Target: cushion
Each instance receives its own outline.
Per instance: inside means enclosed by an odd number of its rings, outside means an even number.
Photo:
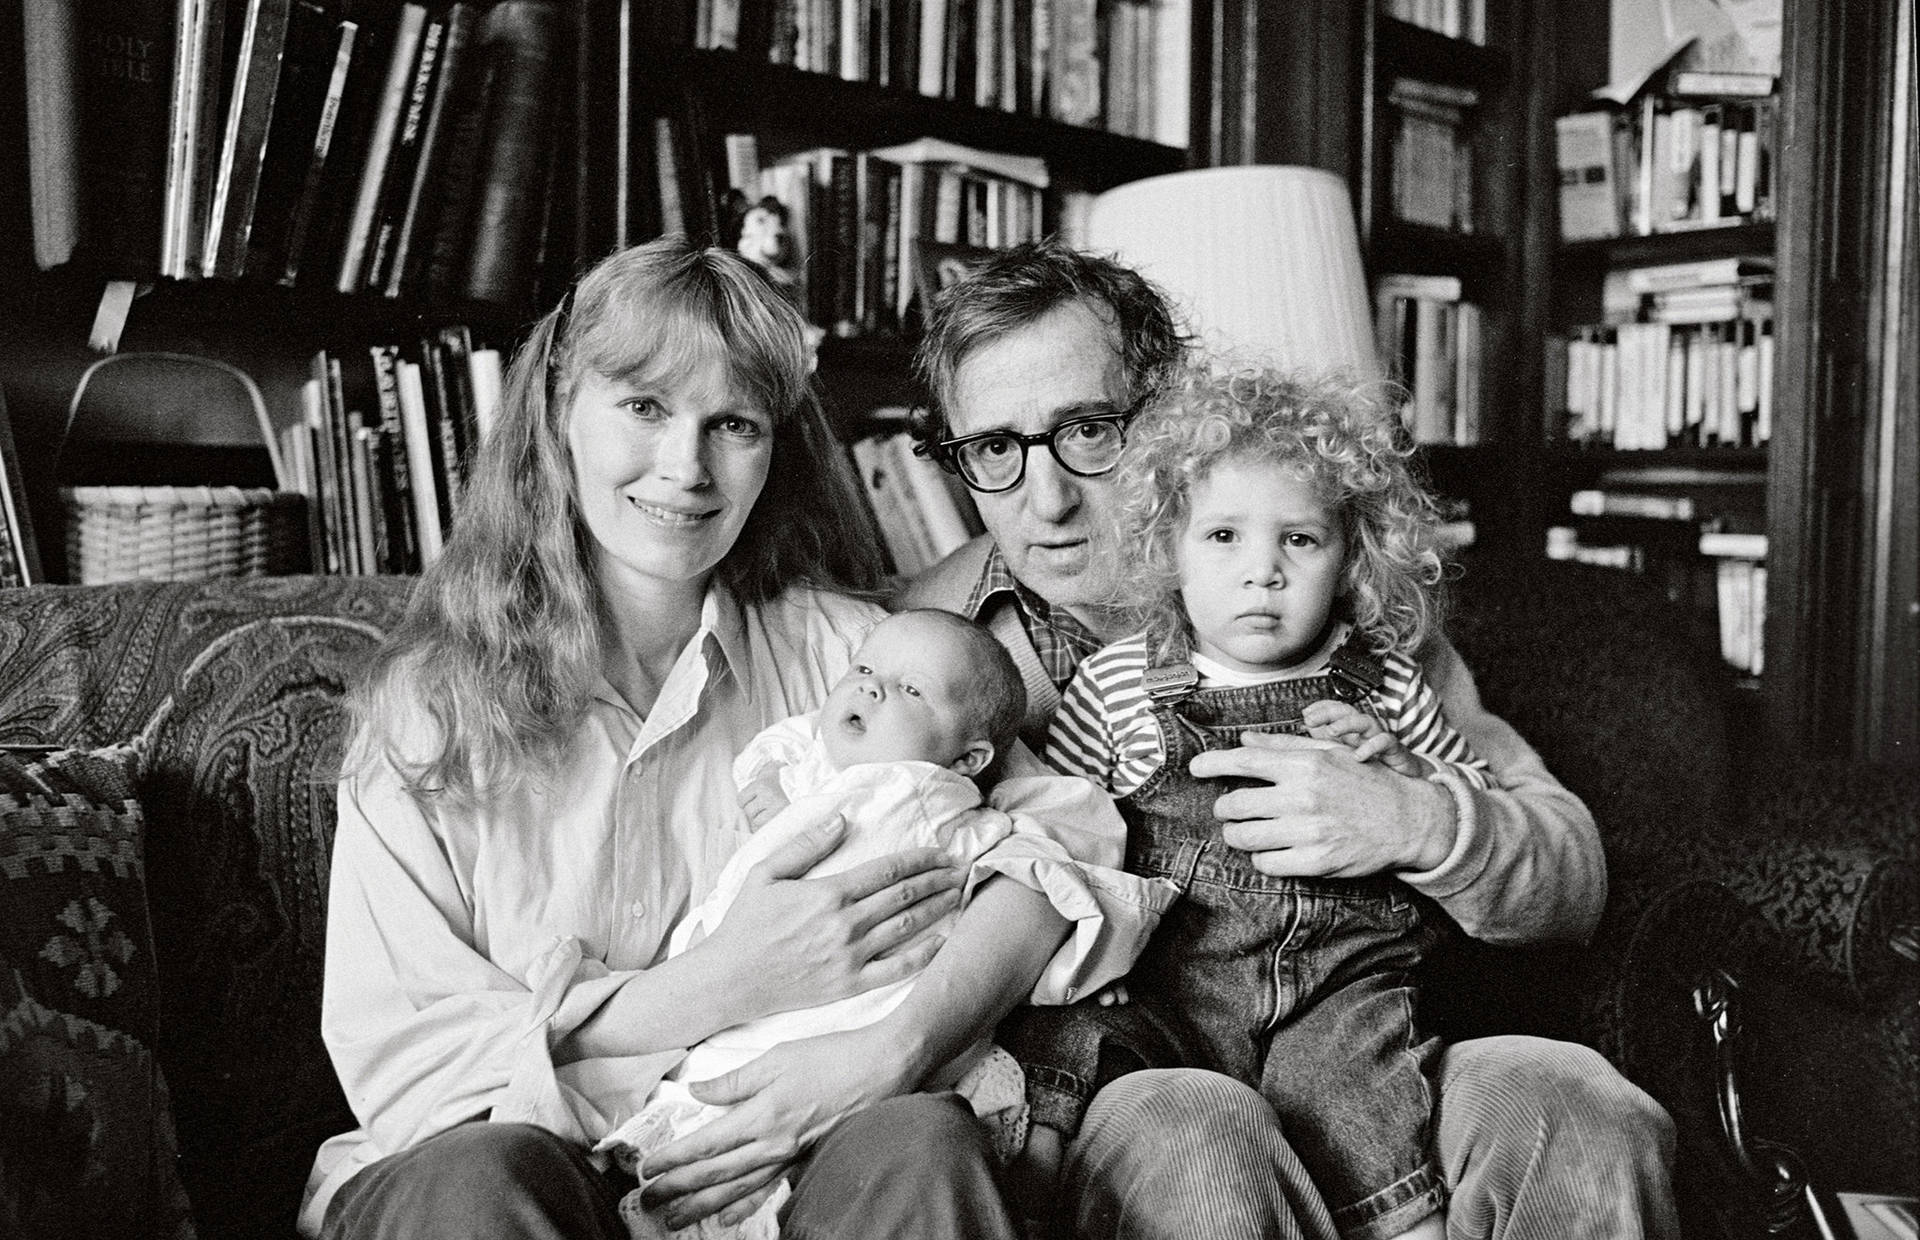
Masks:
[[[113,754],[67,750],[33,754],[0,750],[0,1234],[27,1239],[77,1237],[176,1240],[194,1235],[176,1166],[175,1136],[164,1083],[155,1057],[158,987],[145,889],[145,819],[126,771]]]

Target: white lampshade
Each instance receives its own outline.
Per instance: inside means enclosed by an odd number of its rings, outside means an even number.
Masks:
[[[1188,329],[1206,349],[1295,369],[1322,372],[1341,368],[1361,378],[1379,378],[1380,372],[1352,209],[1344,180],[1324,170],[1294,166],[1238,166],[1173,173],[1124,185],[1097,196],[1087,220],[1087,249],[1112,255],[1159,285],[1171,298]]]

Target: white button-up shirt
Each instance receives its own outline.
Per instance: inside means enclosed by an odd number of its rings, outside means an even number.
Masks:
[[[541,781],[460,812],[418,802],[385,764],[349,776],[340,786],[330,896],[322,1032],[360,1128],[327,1141],[317,1156],[300,1222],[303,1232],[316,1235],[334,1191],[358,1169],[454,1125],[480,1117],[533,1121],[590,1144],[635,1110],[683,1051],[553,1065],[549,1050],[586,1021],[632,974],[663,960],[672,927],[708,891],[749,829],[729,770],[735,756],[764,726],[818,706],[882,611],[871,604],[803,589],[750,609],[716,586],[704,602],[701,626],[673,667],[645,719],[609,686],[601,684],[557,768]],[[1001,845],[1003,871],[1018,874],[1029,858],[1071,856],[1095,866],[1121,865],[1125,828],[1108,799],[1083,780],[1015,772],[995,789],[991,804],[1014,815],[1018,832]],[[1080,921],[1035,992],[1058,1003],[1128,969],[1161,911],[1118,900],[1096,879],[1106,916]]]

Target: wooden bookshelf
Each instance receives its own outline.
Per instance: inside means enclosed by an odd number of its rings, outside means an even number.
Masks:
[[[930,96],[895,67],[891,86],[778,64],[771,43],[735,51],[701,48],[692,5],[651,5],[642,0],[520,0],[496,4],[296,2],[277,81],[316,107],[286,114],[324,129],[322,95],[340,103],[324,171],[305,175],[320,191],[292,286],[263,263],[237,278],[153,279],[159,256],[102,255],[84,234],[72,259],[49,271],[35,270],[34,217],[24,142],[8,143],[11,176],[0,179],[0,218],[13,225],[0,252],[0,315],[17,327],[0,340],[0,374],[26,457],[63,437],[66,399],[93,356],[84,343],[107,278],[141,278],[121,350],[194,353],[239,366],[258,381],[276,424],[299,423],[316,350],[345,360],[348,402],[380,399],[368,346],[393,343],[409,355],[453,325],[470,327],[477,342],[509,353],[569,279],[613,245],[648,240],[672,215],[657,198],[677,181],[676,204],[690,234],[722,241],[727,134],[752,134],[763,143],[763,167],[795,152],[831,148],[859,152],[928,137],[977,150],[1045,160],[1051,186],[1019,206],[1036,233],[1058,227],[1061,194],[1090,192],[1188,166],[1188,149],[1062,120],[1029,87],[1043,76],[1002,63],[994,71],[1020,110],[974,105],[974,84],[956,78]],[[436,149],[433,140],[476,147],[480,163],[463,216],[455,192],[420,211],[442,233],[472,220],[469,250],[499,231],[478,226],[490,192],[532,203],[534,224],[499,256],[512,268],[483,301],[455,279],[379,276],[379,231]],[[69,446],[61,473],[89,454],[86,472],[102,480],[180,484],[205,467],[208,481],[263,481],[265,451],[240,420],[223,415],[196,422],[181,392],[154,391],[156,413],[144,423],[140,399],[118,393],[98,418],[108,438]],[[870,427],[874,411],[921,403],[911,372],[911,341],[889,322],[871,336],[848,336],[845,322],[826,322],[819,376],[836,431],[851,441]],[[542,117],[509,151],[493,126],[507,98]],[[0,38],[0,59],[18,72],[47,47],[27,48],[18,20]],[[0,134],[24,135],[31,111],[15,93],[0,110]],[[1082,56],[1108,56],[1108,40],[1096,37],[1075,45]],[[432,109],[445,91],[445,130],[429,138]],[[1099,24],[1124,20],[1087,0],[1084,17]],[[226,5],[236,36],[252,0]],[[212,71],[193,79],[203,95],[222,90]],[[365,187],[375,165],[386,170],[379,198]],[[281,160],[282,187],[311,196],[300,177],[286,178]],[[339,292],[347,284],[396,284],[397,297],[384,287]],[[279,149],[306,160],[309,147],[286,141]],[[464,76],[439,74],[446,51]],[[360,277],[348,276],[356,252],[368,255]],[[269,236],[286,218],[255,219]],[[170,116],[163,82],[156,124]],[[262,139],[271,165],[279,130]],[[661,154],[671,154],[673,177],[660,175]],[[1101,69],[1102,110],[1113,103]],[[371,207],[376,232],[359,232]]]

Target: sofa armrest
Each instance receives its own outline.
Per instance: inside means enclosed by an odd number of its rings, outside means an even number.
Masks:
[[[1873,1007],[1920,980],[1920,865],[1873,843],[1827,843],[1775,838],[1731,861],[1722,881],[1773,930],[1779,959],[1817,984],[1862,1007]]]

